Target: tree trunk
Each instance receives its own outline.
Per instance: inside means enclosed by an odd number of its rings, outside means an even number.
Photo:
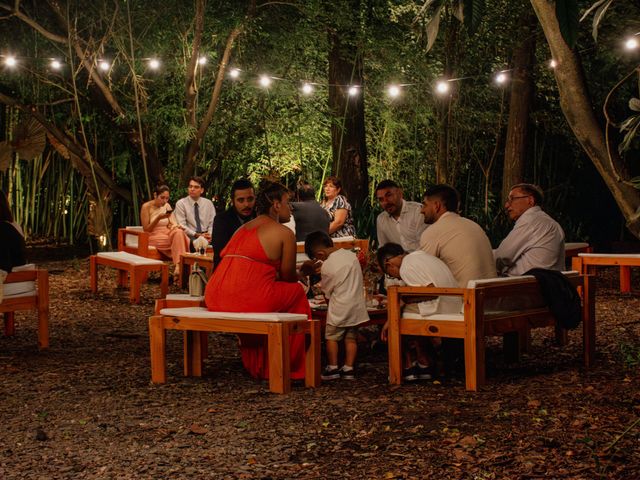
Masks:
[[[547,0],[530,0],[549,44],[553,58],[558,63],[554,71],[559,89],[561,107],[569,125],[583,148],[594,164],[616,201],[627,223],[627,227],[636,237],[640,238],[640,192],[619,178],[616,168],[622,162],[615,149],[608,151],[602,127],[598,123],[591,104],[582,67],[577,53],[570,49],[562,37],[555,12],[555,3]]]
[[[524,173],[527,162],[527,148],[529,129],[529,117],[532,106],[534,87],[533,71],[535,62],[536,37],[535,33],[537,25],[536,16],[528,9],[522,15],[520,24],[521,40],[515,50],[513,60],[514,65],[511,86],[509,114],[505,147],[502,189],[502,198],[507,199],[511,186],[524,181]]]
[[[350,38],[352,34],[344,32],[329,32],[330,45],[329,60],[329,108],[333,117],[331,128],[333,163],[333,172],[341,179],[345,191],[351,204],[355,206],[362,205],[367,201],[368,193],[368,171],[364,116],[364,89],[359,87],[357,95],[349,95],[349,85],[363,86],[363,71],[362,56],[356,47],[342,42],[342,38]]]

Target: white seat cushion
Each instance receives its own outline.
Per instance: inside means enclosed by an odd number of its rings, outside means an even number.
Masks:
[[[125,246],[132,248],[138,248],[139,244],[139,239],[138,235],[125,235]],[[128,226],[124,228],[129,231],[143,232],[144,231],[142,226]],[[156,247],[148,245],[148,251],[155,251]]]
[[[151,259],[144,257],[132,254],[125,252],[119,251],[117,252],[101,252],[97,253],[98,257],[107,259],[114,260],[133,265],[160,265],[164,263],[163,261],[159,260]]]
[[[33,296],[36,294],[36,285],[35,281],[25,281],[23,282],[15,282],[2,285],[3,289],[3,296],[6,298],[11,298]],[[36,270],[36,264],[26,264],[19,266],[13,267],[12,272],[29,271]]]
[[[175,301],[187,301],[200,302],[204,300],[204,296],[192,296],[188,294],[169,294],[166,296],[166,300]]]
[[[225,319],[234,320],[251,320],[262,321],[264,320],[278,322],[308,320],[307,316],[303,314],[283,313],[278,312],[262,313],[219,312],[212,312],[203,307],[187,307],[185,308],[166,308],[161,310],[160,314],[165,316],[195,318]]]
[[[578,255],[581,257],[596,257],[605,258],[609,257],[614,258],[640,258],[640,254],[628,254],[608,253],[579,253]]]

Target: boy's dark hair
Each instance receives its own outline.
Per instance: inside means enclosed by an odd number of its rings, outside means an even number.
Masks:
[[[235,191],[249,189],[249,188],[254,189],[253,185],[250,180],[243,178],[235,181],[232,185],[230,195],[232,201],[234,199]]]
[[[460,201],[460,196],[457,190],[451,186],[444,184],[437,184],[427,189],[424,195],[425,198],[433,197],[437,197],[444,205],[447,211],[458,213]]]
[[[544,195],[542,189],[538,186],[533,184],[523,183],[512,185],[511,190],[518,188],[523,191],[527,195],[531,195],[534,199],[535,205],[540,206],[543,204],[544,199]]]
[[[201,178],[203,177],[196,176],[192,176],[191,178],[190,176],[189,182],[193,181],[194,182],[199,184],[203,189],[205,188],[205,184],[204,179]]]
[[[298,184],[297,191],[297,195],[298,201],[304,201],[315,200],[315,190],[312,185],[306,182]]]
[[[313,252],[318,246],[328,248],[333,247],[333,242],[330,236],[326,232],[322,231],[315,231],[308,234],[305,239],[305,253],[310,259],[314,259]]]
[[[376,187],[374,192],[376,192],[383,189],[392,188],[400,188],[400,186],[394,181],[389,179],[385,179],[378,183]]]
[[[377,260],[380,267],[382,271],[386,273],[385,267],[384,266],[387,259],[401,255],[404,255],[406,252],[400,244],[390,242],[385,244],[377,250]]]

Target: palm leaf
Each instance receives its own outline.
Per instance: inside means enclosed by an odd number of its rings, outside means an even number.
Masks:
[[[433,17],[428,23],[426,27],[427,39],[427,52],[431,49],[437,37],[438,33],[441,14],[444,4],[441,4],[437,9]]]
[[[474,34],[480,26],[485,9],[485,0],[464,0],[463,13],[464,11],[464,24],[470,35]]]
[[[0,142],[0,172],[4,172],[10,167],[13,156],[13,149],[8,142]]]
[[[22,159],[28,160],[32,160],[37,156],[41,155],[45,148],[46,140],[45,130],[43,126],[33,118],[30,118],[17,125],[13,132],[13,138],[12,145],[14,149]]]
[[[579,23],[578,14],[578,5],[577,0],[556,0],[556,16],[558,20],[560,30],[563,38],[569,47],[573,48],[577,41]]]

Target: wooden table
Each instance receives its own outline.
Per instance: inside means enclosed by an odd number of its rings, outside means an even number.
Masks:
[[[626,254],[604,253],[580,253],[577,257],[573,257],[572,262],[572,269],[584,274],[590,273],[593,274],[596,266],[620,266],[620,291],[623,293],[629,293],[631,290],[631,280],[630,267],[640,267],[640,254]]]
[[[367,311],[369,315],[370,321],[363,323],[358,325],[358,327],[364,327],[372,325],[384,325],[387,319],[387,308],[368,308]],[[312,308],[312,318],[320,321],[321,327],[323,330],[326,326],[327,308]]]
[[[187,288],[187,284],[191,267],[196,262],[200,268],[204,270],[207,277],[210,277],[213,271],[213,252],[203,255],[192,253],[181,254],[180,261],[180,267],[179,284],[181,289]]]

